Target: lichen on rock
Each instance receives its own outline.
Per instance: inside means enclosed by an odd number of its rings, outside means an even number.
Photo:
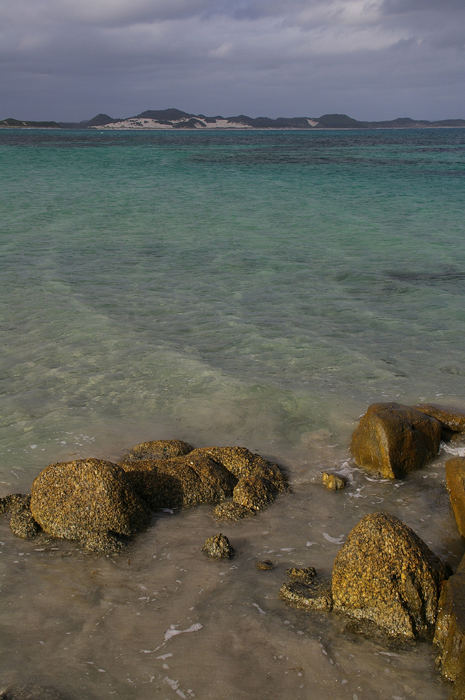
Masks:
[[[396,517],[386,513],[373,513],[364,517],[350,532],[345,543],[337,554],[332,573],[332,592],[334,609],[360,620],[369,620],[381,627],[388,635],[409,638],[426,635],[432,631],[436,618],[440,585],[446,574],[444,565],[429,549],[425,543],[406,525]]]

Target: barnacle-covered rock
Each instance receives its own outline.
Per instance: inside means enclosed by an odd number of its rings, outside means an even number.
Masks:
[[[223,520],[238,521],[255,515],[256,511],[233,501],[219,503],[213,510],[213,515],[215,519],[220,521]]]
[[[412,638],[430,633],[435,623],[441,582],[445,577],[445,567],[420,538],[398,518],[383,512],[366,515],[350,532],[345,543],[337,554],[332,573],[332,592],[334,609],[360,620],[367,620],[375,623],[389,635]]]
[[[85,541],[109,533],[129,536],[146,527],[150,520],[150,512],[148,506],[135,492],[127,480],[125,472],[117,465],[107,461],[93,458],[49,465],[34,480],[31,491],[31,511],[34,518],[45,532],[55,537],[73,540]]]
[[[218,503],[231,496],[236,480],[230,472],[205,454],[189,453],[185,455],[163,460],[144,460],[129,462],[123,462],[121,466],[125,471],[130,482],[137,491],[149,504],[153,509],[196,505],[202,503]]]
[[[289,605],[293,607],[305,610],[331,611],[332,607],[331,589],[329,584],[321,582],[309,584],[294,580],[290,580],[282,585],[280,591],[280,597]]]
[[[228,470],[238,479],[245,477],[264,478],[273,485],[277,494],[282,492],[287,488],[287,483],[284,475],[279,466],[266,460],[260,455],[252,452],[245,447],[235,446],[227,446],[225,447],[210,447],[198,448],[193,451],[192,455],[199,454],[206,454],[215,461],[221,464]]]
[[[202,550],[207,556],[214,559],[231,558],[234,556],[234,550],[226,536],[220,533],[208,538],[203,545]]]
[[[252,476],[246,476],[239,479],[233,491],[233,501],[244,507],[258,511],[262,510],[275,500],[277,492],[273,484],[264,478]]]
[[[157,440],[144,442],[140,443],[132,448],[129,453],[122,458],[121,463],[128,463],[140,460],[163,460],[184,455],[192,451],[193,447],[189,444],[180,440],[175,439],[171,440]]]

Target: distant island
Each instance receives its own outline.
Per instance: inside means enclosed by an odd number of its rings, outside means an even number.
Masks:
[[[319,117],[281,117],[277,118],[261,117],[254,118],[242,114],[235,116],[208,116],[201,114],[192,114],[173,108],[161,110],[148,110],[131,117],[113,118],[105,114],[99,114],[87,121],[75,122],[35,121],[23,121],[11,118],[0,120],[0,128],[43,128],[68,129],[72,128],[110,130],[130,129],[141,130],[180,129],[303,129],[307,130],[328,129],[431,128],[465,127],[465,119],[448,119],[436,121],[418,120],[407,117],[400,117],[392,120],[378,121],[358,121],[345,114],[326,114]]]

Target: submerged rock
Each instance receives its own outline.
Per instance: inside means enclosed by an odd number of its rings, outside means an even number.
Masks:
[[[296,608],[307,610],[331,611],[332,607],[332,602],[331,587],[329,581],[316,580],[317,574],[315,567],[310,566],[308,567],[292,567],[287,570],[289,580],[281,586],[279,594],[282,599],[289,605]]]
[[[227,537],[220,533],[218,534],[207,538],[201,550],[208,556],[213,559],[230,558],[234,557],[234,550]]]
[[[313,582],[317,574],[315,567],[290,567],[286,572],[291,579],[295,581],[309,585]]]
[[[53,464],[45,468],[33,482],[31,492],[31,510],[34,518],[45,532],[55,537],[86,542],[97,542],[99,537],[117,535],[129,536],[145,528],[150,521],[150,511],[145,502],[139,498],[127,480],[125,472],[116,464],[98,459],[82,459],[70,462]]]
[[[452,409],[434,404],[419,404],[415,409],[438,420],[447,430],[453,433],[458,432],[465,432],[465,413],[456,409]]]
[[[352,435],[351,448],[352,454],[357,464],[386,478],[402,478],[409,472],[423,466],[437,455],[441,438],[441,423],[433,417],[413,408],[394,403],[378,403],[370,406]]]
[[[455,682],[453,698],[465,698],[465,556],[459,566],[456,573],[443,583],[438,606],[438,612],[434,638],[434,643],[438,646],[440,651],[437,662],[443,676],[448,679]]]
[[[275,567],[274,566],[273,562],[270,560],[260,560],[256,562],[256,569],[264,571],[271,570]]]
[[[19,685],[11,685],[6,688],[0,690],[0,700],[65,700],[66,697],[53,688],[44,686],[40,686],[33,684]]]
[[[332,607],[331,586],[327,583],[313,583],[309,585],[299,581],[291,581],[283,584],[280,589],[280,596],[287,604],[300,609],[309,610],[330,611]]]
[[[350,532],[345,543],[337,554],[332,573],[332,592],[334,608],[356,619],[372,621],[384,630],[388,635],[412,638],[429,633],[435,624],[440,585],[445,576],[445,567],[420,538],[410,528],[395,517],[386,513],[373,513],[364,517]]]
[[[457,457],[447,461],[445,465],[446,479],[446,483],[458,530],[462,537],[465,537],[465,458]]]
[[[121,463],[128,463],[140,460],[163,460],[184,455],[192,451],[193,447],[189,444],[180,440],[175,439],[171,440],[159,440],[144,442],[140,443],[132,448],[128,454],[123,457]]]
[[[123,462],[121,466],[125,471],[129,481],[137,491],[149,504],[151,508],[176,507],[196,505],[202,503],[216,503],[222,501],[231,496],[236,480],[230,472],[205,454],[189,454],[162,460],[144,460],[129,462]]]
[[[253,516],[256,514],[256,510],[251,509],[232,501],[229,501],[218,504],[213,510],[213,516],[218,520],[223,520],[238,521],[245,518]]]
[[[325,487],[330,490],[340,490],[345,488],[346,484],[345,480],[341,477],[335,474],[326,472],[322,472],[322,482]]]

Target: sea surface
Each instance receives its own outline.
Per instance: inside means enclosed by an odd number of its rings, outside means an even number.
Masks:
[[[127,132],[35,130],[0,130],[0,262],[1,356],[0,494],[29,491],[34,476],[48,463],[90,456],[115,460],[141,440],[177,438],[202,445],[243,445],[279,462],[286,470],[293,489],[255,519],[218,526],[207,505],[178,513],[162,512],[120,557],[97,557],[68,541],[44,547],[12,537],[6,519],[0,521],[0,683],[27,681],[52,686],[71,699],[288,699],[299,700],[446,699],[450,690],[434,671],[435,650],[427,641],[399,648],[354,633],[341,617],[289,609],[277,596],[289,565],[312,565],[329,578],[335,555],[351,528],[366,513],[384,509],[400,517],[454,567],[463,551],[449,508],[444,477],[445,447],[433,464],[395,484],[364,474],[349,460],[348,441],[359,417],[372,401],[435,402],[465,408],[465,129],[348,131],[197,131]],[[206,537],[220,530],[230,538],[237,555],[231,562],[210,562],[199,551]],[[345,492],[326,492],[319,481],[322,469],[344,473],[349,483]],[[257,571],[255,561],[270,558],[277,564],[272,571]]]

